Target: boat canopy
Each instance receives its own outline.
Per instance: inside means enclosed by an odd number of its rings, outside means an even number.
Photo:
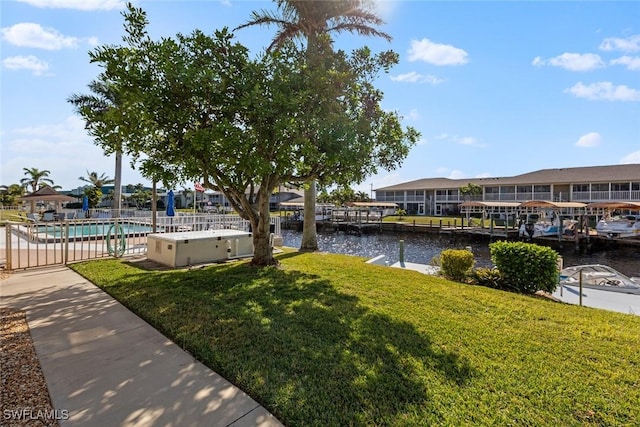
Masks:
[[[588,208],[611,209],[615,209],[640,210],[640,202],[626,201],[610,201],[606,202],[599,202],[591,203],[587,206]]]
[[[583,208],[587,206],[587,204],[579,202],[558,202],[539,200],[534,200],[530,201],[527,201],[520,204],[519,207],[526,208],[554,208],[558,209],[567,208]]]

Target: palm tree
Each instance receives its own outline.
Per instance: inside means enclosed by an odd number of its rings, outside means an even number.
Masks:
[[[316,0],[275,0],[278,6],[279,14],[268,11],[253,12],[251,20],[235,29],[258,25],[276,25],[279,29],[267,50],[279,48],[288,41],[299,38],[306,40],[307,63],[317,65],[322,46],[327,42],[330,33],[337,33],[348,32],[366,36],[376,36],[391,40],[389,35],[374,28],[384,23],[377,15],[367,10],[367,6],[372,2],[365,0],[340,0],[336,1]],[[303,234],[300,249],[304,251],[313,251],[318,250],[315,215],[316,195],[316,179],[310,181],[304,192],[304,211]]]
[[[73,95],[68,98],[68,102],[72,103],[78,112],[87,114],[96,117],[102,117],[118,105],[115,93],[108,84],[102,81],[93,81],[88,85],[93,95]],[[114,183],[114,190],[112,207],[115,211],[117,216],[121,206],[121,193],[122,161],[122,143],[116,136],[115,159],[115,179],[111,182]]]
[[[78,179],[85,182],[89,183],[93,186],[100,189],[105,185],[114,183],[114,180],[109,177],[103,173],[99,176],[97,172],[89,172],[87,169],[87,177],[79,177]],[[115,198],[115,193],[114,196]]]
[[[36,192],[43,183],[48,183],[52,185],[54,184],[52,179],[48,178],[50,171],[48,170],[40,170],[36,168],[23,168],[24,172],[27,177],[21,179],[20,183],[26,188],[31,187],[32,192]]]
[[[23,168],[24,172],[27,177],[21,179],[20,183],[26,190],[30,185],[32,192],[37,191],[40,186],[44,183],[48,183],[53,184],[54,182],[49,178],[50,170],[40,170],[36,168]],[[35,201],[31,199],[30,204],[30,212],[35,213]]]

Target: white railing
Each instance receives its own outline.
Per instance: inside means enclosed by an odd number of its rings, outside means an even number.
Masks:
[[[460,195],[435,195],[435,200],[438,201],[460,201],[462,200]]]
[[[6,269],[10,270],[61,264],[92,259],[138,255],[144,255],[147,251],[147,235],[153,232],[152,217],[138,218],[90,218],[57,220],[51,221],[10,222],[5,225],[4,235],[0,237],[4,244]],[[250,223],[236,215],[213,215],[205,214],[193,215],[181,214],[174,217],[161,216],[156,219],[156,233],[231,229],[250,231]],[[271,217],[273,235],[281,236],[280,217]]]
[[[608,200],[629,201],[634,201],[640,200],[640,191],[635,190],[631,191],[602,191],[580,192],[572,192],[572,199],[576,201],[604,201]]]

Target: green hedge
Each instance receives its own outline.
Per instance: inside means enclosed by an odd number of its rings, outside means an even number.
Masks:
[[[466,279],[471,273],[475,260],[472,252],[465,250],[448,249],[441,252],[440,259],[441,269],[442,273],[446,278],[457,281],[465,281]]]
[[[529,243],[499,241],[489,244],[492,261],[501,273],[506,286],[511,287],[522,293],[534,293],[539,290],[553,292],[558,285],[559,275],[557,263],[558,255],[553,249]]]

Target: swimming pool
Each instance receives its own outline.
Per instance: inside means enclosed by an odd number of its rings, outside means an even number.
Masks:
[[[38,240],[51,239],[59,239],[66,236],[69,240],[92,239],[103,239],[109,235],[114,235],[114,223],[76,223],[68,225],[68,234],[66,231],[66,226],[57,224],[46,225],[38,225],[34,231]],[[122,223],[117,224],[121,229],[118,234],[128,236],[146,234],[150,233],[152,230],[151,226],[142,224]]]

